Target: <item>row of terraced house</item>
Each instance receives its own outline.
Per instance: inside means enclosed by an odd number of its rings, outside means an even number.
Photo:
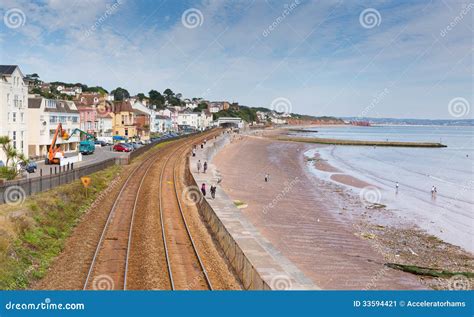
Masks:
[[[8,136],[11,140],[13,147],[30,158],[45,156],[48,150],[55,132],[59,124],[70,134],[74,129],[80,129],[93,135],[97,138],[143,141],[149,140],[151,134],[178,131],[183,129],[204,130],[212,125],[212,109],[195,112],[192,105],[184,107],[169,107],[161,109],[145,104],[134,98],[121,101],[114,101],[110,95],[95,93],[85,93],[79,88],[64,88],[68,95],[73,96],[73,100],[59,100],[45,98],[39,95],[29,93],[28,83],[20,69],[17,65],[0,65],[0,136]],[[80,138],[77,134],[66,140],[59,139],[58,143],[65,152],[77,151]],[[4,162],[6,158],[4,153],[0,150],[0,161]]]

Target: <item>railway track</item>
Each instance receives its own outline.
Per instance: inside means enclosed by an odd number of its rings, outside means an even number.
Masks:
[[[168,274],[172,290],[185,290],[190,289],[209,290],[213,289],[212,285],[195,244],[188,226],[184,212],[184,204],[179,190],[178,171],[178,163],[183,157],[186,151],[179,147],[172,155],[168,156],[162,167],[160,178],[160,214],[162,234],[164,245]],[[164,199],[164,193],[168,199]]]
[[[157,154],[166,151],[167,148],[163,148],[148,155],[143,162],[135,167],[125,181],[120,190],[113,205],[110,210],[106,221],[98,242],[83,285],[83,289],[107,289],[126,290],[129,283],[128,275],[132,244],[132,236],[135,216],[142,186],[150,169],[158,163],[163,163],[162,174],[167,163],[182,149],[191,144],[203,139],[210,134],[205,134],[180,141],[184,144],[173,143],[173,145],[178,147],[170,153],[164,161],[160,160],[162,156]],[[176,189],[172,199],[178,199],[177,187]],[[162,205],[161,186],[160,184],[160,206]],[[166,239],[164,227],[162,231],[164,241]],[[171,289],[174,289],[174,285],[171,281]],[[187,232],[189,235],[189,230],[185,224]],[[209,287],[206,289],[211,289],[209,281]],[[167,145],[169,150],[171,145]],[[173,174],[175,167],[177,166],[173,166]],[[170,268],[167,269],[171,272]]]

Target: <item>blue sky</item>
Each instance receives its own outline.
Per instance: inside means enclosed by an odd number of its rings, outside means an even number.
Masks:
[[[270,107],[275,99],[284,98],[287,107],[294,112],[316,115],[459,119],[473,118],[473,22],[474,4],[467,1],[384,1],[234,0],[179,1],[173,0],[138,1],[124,0],[42,1],[2,0],[0,11],[0,64],[19,64],[24,73],[36,72],[46,81],[82,82],[91,85],[101,85],[110,90],[118,86],[126,87],[131,93],[147,92],[151,89],[163,90],[168,87],[188,97],[203,97],[207,99],[237,101],[245,105]],[[454,114],[449,107],[451,100],[461,100],[462,111]]]

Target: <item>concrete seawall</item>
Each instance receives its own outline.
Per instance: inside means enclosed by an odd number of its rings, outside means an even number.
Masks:
[[[286,258],[267,241],[249,221],[241,211],[226,194],[218,183],[223,179],[212,163],[212,159],[216,153],[230,141],[231,136],[226,134],[208,142],[203,150],[198,147],[196,157],[189,157],[186,172],[188,185],[198,187],[205,182],[208,192],[211,184],[217,184],[216,198],[212,199],[209,194],[201,199],[198,204],[199,211],[207,223],[212,233],[244,285],[245,290],[259,290],[320,289],[309,279],[291,262]],[[198,159],[203,163],[207,161],[209,166],[207,173],[198,173],[196,168]]]

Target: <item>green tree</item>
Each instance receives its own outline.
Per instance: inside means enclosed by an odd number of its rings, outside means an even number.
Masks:
[[[25,166],[28,162],[28,160],[23,153],[19,153],[13,146],[11,143],[11,139],[7,136],[0,136],[0,145],[2,150],[6,156],[6,161],[4,166],[0,168],[0,178],[15,179],[18,175],[18,167],[17,169],[18,164]]]
[[[150,101],[153,105],[157,105],[160,108],[164,106],[165,102],[165,97],[159,92],[155,90],[150,90],[148,94],[150,99]]]
[[[139,101],[143,101],[146,97],[144,93],[139,93],[138,92],[137,97]]]
[[[168,98],[174,97],[175,94],[174,93],[170,88],[166,88],[168,89],[165,89],[163,93],[167,99],[168,100],[169,100]]]
[[[114,97],[114,100],[118,101],[122,101],[130,97],[130,96],[129,92],[125,89],[120,87],[117,87],[117,88],[111,91],[111,93]]]

